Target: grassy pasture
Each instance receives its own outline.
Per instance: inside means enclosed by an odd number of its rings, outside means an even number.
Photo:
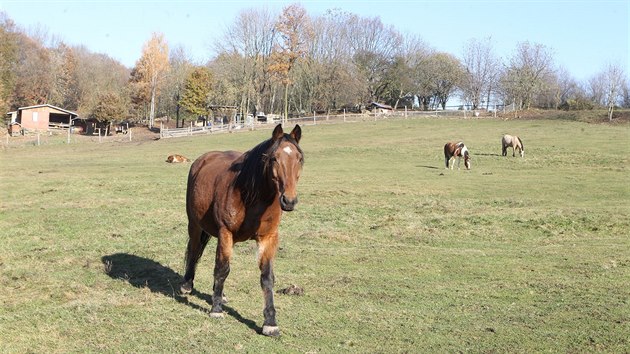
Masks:
[[[1,151],[0,258],[0,351],[5,352],[384,352],[628,352],[630,327],[630,127],[626,124],[612,126],[553,120],[504,121],[500,120],[412,119],[303,127],[302,146],[306,156],[297,211],[285,213],[281,229],[281,246],[275,263],[276,290],[294,284],[304,288],[304,296],[275,295],[281,338],[273,339],[257,335],[262,325],[262,301],[253,243],[237,244],[227,287],[226,317],[218,321],[209,317],[214,247],[212,240],[198,268],[195,294],[183,297],[178,294],[186,240],[185,187],[188,165],[165,164],[167,154],[178,153],[194,158],[209,150],[246,150],[271,135],[269,130],[144,142],[28,146]],[[472,171],[444,170],[442,147],[447,140],[464,140],[473,155]],[[504,132],[522,136],[526,149],[525,159],[501,156],[500,137]]]

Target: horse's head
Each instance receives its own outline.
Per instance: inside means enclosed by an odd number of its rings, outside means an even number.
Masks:
[[[279,198],[281,208],[285,211],[293,211],[298,201],[297,190],[297,184],[301,173],[304,160],[303,153],[298,144],[301,138],[301,129],[299,125],[295,126],[291,133],[285,134],[280,123],[274,130],[272,135],[273,147],[276,147],[269,154],[272,179],[275,184],[280,195]]]
[[[462,154],[464,158],[464,164],[467,170],[470,170],[471,168],[471,157],[467,147],[464,146],[463,150],[462,148]]]

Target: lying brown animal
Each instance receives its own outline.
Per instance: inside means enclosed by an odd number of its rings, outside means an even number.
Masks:
[[[190,160],[184,156],[182,155],[175,154],[173,155],[169,155],[166,160],[166,162],[171,163],[176,163],[189,162]]]

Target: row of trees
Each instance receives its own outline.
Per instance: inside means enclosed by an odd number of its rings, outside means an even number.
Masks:
[[[41,32],[27,33],[14,24],[6,14],[0,13],[0,110],[6,111],[28,105],[48,103],[76,111],[83,117],[91,117],[101,120],[144,120],[152,127],[156,116],[175,117],[208,115],[213,109],[216,116],[227,114],[224,107],[235,107],[240,114],[263,112],[281,113],[285,117],[317,111],[354,110],[372,101],[427,110],[447,107],[447,103],[457,98],[473,109],[487,108],[493,104],[510,105],[517,109],[542,108],[587,109],[599,106],[608,107],[612,118],[612,109],[617,106],[630,107],[630,93],[626,74],[620,64],[606,64],[597,75],[585,82],[578,82],[565,70],[554,63],[552,49],[540,44],[527,42],[518,43],[510,58],[502,59],[494,53],[491,39],[473,39],[467,42],[460,57],[434,50],[416,35],[403,35],[393,27],[383,24],[379,18],[364,18],[334,9],[319,17],[310,17],[302,6],[294,4],[275,14],[265,9],[242,10],[215,45],[215,56],[206,63],[194,63],[182,47],[170,48],[163,35],[157,32],[145,43],[141,57],[131,69],[105,55],[92,53],[83,47],[71,47]]]

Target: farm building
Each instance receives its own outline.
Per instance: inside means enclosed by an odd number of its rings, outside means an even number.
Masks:
[[[46,131],[52,128],[66,128],[70,127],[72,120],[76,118],[78,114],[74,112],[48,104],[37,105],[19,108],[15,111],[7,113],[10,117],[9,129],[12,136],[16,131],[25,130],[33,130]]]
[[[392,112],[393,111],[393,107],[383,104],[375,102],[371,102],[368,106],[367,109],[371,111],[372,113],[383,114],[388,114]]]

